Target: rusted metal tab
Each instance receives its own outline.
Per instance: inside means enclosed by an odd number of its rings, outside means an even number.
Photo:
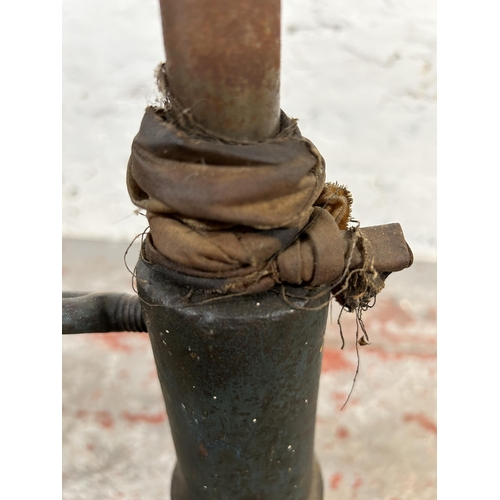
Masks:
[[[380,273],[387,273],[400,271],[411,266],[413,262],[413,254],[410,247],[406,241],[401,227],[399,223],[392,223],[388,224],[360,228],[361,233],[367,238],[371,245],[371,251],[374,258],[374,268]],[[363,258],[359,249],[355,248],[350,267],[351,270],[361,267],[363,263]],[[353,233],[349,231],[342,231],[346,247],[350,248]]]

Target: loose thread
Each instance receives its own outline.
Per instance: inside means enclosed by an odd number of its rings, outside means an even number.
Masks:
[[[137,262],[132,271],[127,262],[127,257],[130,250],[133,245],[138,238],[141,237],[141,249],[146,234],[149,229],[148,225],[143,232],[136,235],[130,243],[125,251],[123,258],[124,263],[127,270],[132,276],[132,289],[137,295],[138,291],[136,286],[137,278],[136,270],[137,268]]]
[[[339,331],[342,343],[341,348],[341,350],[343,350],[345,346],[345,340],[340,320],[341,318],[341,316],[345,308],[342,305],[342,307],[337,320],[337,323],[339,327]]]
[[[321,310],[330,304],[331,298],[329,297],[327,301],[320,305],[315,307],[311,307],[303,306],[296,304],[289,300],[286,294],[285,286],[281,286],[281,297],[286,304],[293,308],[298,310],[311,311],[316,311]],[[327,289],[324,294],[330,295],[330,289]],[[317,294],[315,298],[323,294]],[[308,297],[304,297],[304,299],[309,299]]]
[[[346,400],[340,410],[342,411],[348,402],[353,392],[359,371],[360,365],[359,346],[358,341],[359,343],[359,331],[358,314],[356,310],[356,342],[355,346],[357,359],[357,365],[355,374],[352,383],[350,391],[346,399]]]

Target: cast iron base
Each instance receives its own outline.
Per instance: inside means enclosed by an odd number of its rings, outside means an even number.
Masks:
[[[171,500],[189,500],[189,492],[181,475],[177,463],[176,464],[172,477],[171,496]],[[306,500],[323,500],[323,483],[320,465],[317,459],[315,457],[313,467],[313,477],[309,495]],[[206,497],[211,499],[209,500],[222,498],[216,495],[214,496]],[[263,499],[265,497],[258,497]]]
[[[314,439],[316,408],[324,338],[328,308],[323,306],[329,295],[329,288],[309,290],[293,287],[286,288],[288,300],[283,300],[281,287],[255,295],[223,297],[220,301],[175,282],[175,274],[140,260],[137,267],[137,283],[170,424],[178,462],[172,485],[172,500],[322,500],[321,471],[314,457]]]

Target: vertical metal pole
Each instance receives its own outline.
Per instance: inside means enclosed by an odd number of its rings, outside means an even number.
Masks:
[[[314,456],[315,418],[327,308],[318,307],[325,298],[313,298],[319,293],[293,288],[293,295],[302,294],[304,309],[290,307],[273,291],[204,303],[186,299],[192,292],[179,275],[140,259],[136,270],[138,289],[154,354],[177,455],[177,464],[173,475],[171,496],[172,500],[319,500],[323,498],[321,473]],[[237,141],[260,141],[276,135],[279,125],[280,1],[273,0],[160,0],[169,83],[174,96],[206,129]]]
[[[196,120],[208,129],[236,140],[258,141],[270,138],[278,132],[280,112],[279,97],[280,75],[280,0],[160,0],[168,78],[173,94],[182,105],[189,109]]]

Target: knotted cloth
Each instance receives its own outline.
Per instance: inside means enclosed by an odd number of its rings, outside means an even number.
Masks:
[[[138,133],[133,142],[127,173],[127,184],[130,197],[134,204],[146,210],[150,230],[143,247],[143,257],[148,261],[185,275],[198,278],[202,288],[209,288],[224,293],[264,291],[279,283],[308,286],[332,284],[343,274],[349,248],[340,231],[348,228],[352,199],[348,189],[337,184],[325,183],[325,161],[312,142],[302,136],[295,120],[288,118],[282,111],[280,131],[276,137],[260,143],[237,143],[210,133],[195,122],[187,111],[181,108],[170,93],[164,71],[161,66],[158,73],[160,88],[166,97],[163,105],[147,108]]]

